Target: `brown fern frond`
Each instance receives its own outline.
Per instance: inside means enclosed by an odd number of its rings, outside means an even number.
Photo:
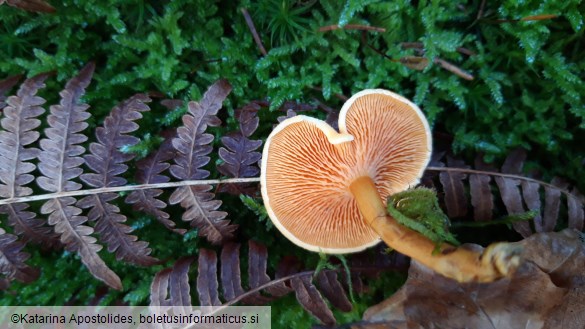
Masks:
[[[223,101],[231,91],[231,87],[226,80],[221,80],[211,85],[200,102],[189,102],[188,107],[188,113],[182,117],[183,125],[177,129],[177,136],[172,143],[178,154],[174,159],[175,164],[170,167],[171,175],[180,180],[199,180],[209,177],[209,172],[201,168],[210,161],[208,155],[212,150],[211,142],[213,141],[213,136],[205,132],[208,126],[218,126],[221,122],[216,115],[221,107]],[[187,211],[183,214],[182,219],[191,222],[191,225],[199,229],[199,235],[204,236],[213,243],[218,244],[224,241],[232,239],[234,232],[238,226],[230,225],[228,220],[224,220],[228,213],[217,211],[222,202],[214,199],[214,194],[209,192],[212,188],[211,184],[199,186],[181,187],[176,189],[168,200],[172,204],[180,203]]]
[[[557,225],[561,207],[566,207],[568,218],[568,227],[580,230],[584,228],[584,200],[581,194],[574,188],[569,191],[569,184],[560,178],[555,178],[549,183],[521,175],[526,155],[523,150],[516,150],[509,153],[499,173],[493,166],[483,163],[480,158],[476,160],[476,169],[470,169],[461,162],[447,157],[448,167],[432,166],[427,168],[427,172],[439,172],[440,181],[444,192],[444,202],[450,217],[459,217],[466,216],[469,209],[473,209],[475,221],[487,221],[492,219],[495,202],[492,186],[498,187],[499,197],[509,215],[519,214],[529,211],[537,211],[532,225],[524,220],[512,224],[514,229],[524,237],[537,233],[553,231]],[[469,177],[469,190],[465,189],[468,175]],[[471,199],[471,205],[467,202],[469,195]]]
[[[50,127],[44,130],[47,137],[40,141],[41,150],[39,157],[39,170],[42,175],[37,178],[37,184],[46,191],[57,192],[79,190],[83,185],[72,180],[80,176],[83,171],[80,167],[85,161],[80,156],[85,152],[85,148],[80,145],[88,139],[82,132],[89,126],[86,122],[90,115],[86,110],[90,107],[85,104],[80,104],[80,99],[91,80],[95,65],[91,63],[83,68],[76,77],[72,78],[66,85],[64,90],[60,92],[61,100],[59,105],[55,105],[50,108],[51,113],[47,118],[47,122]]]
[[[70,197],[54,198],[46,202],[41,208],[41,212],[49,215],[48,223],[55,227],[55,232],[61,236],[61,242],[65,245],[65,249],[71,252],[77,252],[80,256],[81,260],[93,276],[101,280],[113,288],[118,290],[122,290],[122,284],[119,278],[105,263],[99,256],[98,253],[102,248],[91,235],[94,231],[91,227],[83,225],[88,219],[84,216],[80,216],[82,210],[75,206],[77,199]]]
[[[42,122],[35,118],[44,113],[44,109],[40,105],[46,103],[44,99],[36,95],[37,91],[45,86],[44,81],[49,75],[42,74],[26,80],[19,89],[16,96],[12,96],[7,99],[8,106],[4,110],[5,117],[0,121],[0,125],[5,130],[0,132],[0,154],[4,158],[0,163],[0,198],[12,198],[32,194],[32,189],[24,186],[34,180],[34,176],[29,173],[35,170],[36,166],[28,161],[37,157],[39,152],[37,148],[27,146],[37,141],[40,134],[35,130]]]
[[[296,277],[291,280],[291,285],[294,290],[298,302],[309,312],[324,323],[325,325],[330,326],[334,325],[336,321],[331,310],[327,305],[325,301],[319,292],[316,286],[312,284],[310,276],[299,276],[301,277]]]
[[[351,305],[344,288],[338,280],[334,271],[323,271],[317,277],[317,286],[310,281],[315,271],[308,271],[300,272],[299,263],[296,258],[286,257],[280,262],[275,279],[271,279],[266,272],[268,257],[266,247],[253,241],[249,241],[248,266],[248,279],[250,291],[243,288],[240,267],[240,245],[235,243],[226,243],[221,253],[220,268],[217,255],[213,250],[201,249],[199,253],[198,262],[197,290],[200,306],[230,306],[241,302],[254,305],[264,305],[293,291],[296,293],[299,303],[309,312],[325,323],[334,324],[335,320],[320,291],[325,295],[334,306],[346,312],[351,310]],[[156,275],[151,286],[151,306],[164,306],[177,305],[172,302],[174,299],[181,302],[179,305],[191,305],[188,281],[188,265],[191,261],[180,259],[172,269],[165,269]],[[224,294],[220,294],[220,282]],[[218,269],[220,269],[220,281],[218,279]],[[220,296],[226,301],[223,305]],[[264,296],[261,292],[268,293]]]
[[[134,96],[115,107],[104,121],[104,126],[96,129],[97,142],[92,143],[89,147],[91,154],[84,156],[87,166],[95,173],[85,173],[80,176],[81,180],[91,186],[97,188],[117,186],[122,186],[128,183],[126,179],[117,175],[126,172],[128,167],[124,163],[132,159],[135,155],[121,152],[119,148],[126,145],[135,145],[139,140],[135,137],[127,134],[136,130],[138,126],[134,121],[142,117],[141,112],[147,111],[151,109],[145,104],[151,100],[147,95],[139,94]],[[88,216],[89,220],[96,221],[95,230],[103,243],[107,244],[109,252],[116,252],[117,259],[122,259],[139,265],[148,266],[158,263],[157,259],[149,256],[151,251],[146,242],[137,241],[137,237],[131,234],[132,228],[124,224],[126,217],[119,213],[119,208],[109,202],[117,198],[117,193],[104,193],[97,195],[90,195],[78,201],[77,206],[90,209]]]
[[[168,296],[168,291],[169,281],[170,275],[173,269],[171,268],[167,268],[157,273],[156,274],[151,284],[150,291],[150,305],[157,307],[171,306],[170,299]]]
[[[489,175],[471,174],[473,175],[469,175],[469,179],[471,202],[474,208],[474,221],[486,221],[491,219],[494,206],[494,201],[490,183],[492,179]],[[477,157],[475,161],[475,168],[479,170],[488,171],[495,171],[494,167],[484,162],[482,157]]]
[[[19,82],[22,77],[22,75],[16,75],[7,78],[3,80],[0,80],[0,112],[1,114],[1,110],[6,106],[5,100],[6,102],[6,94]]]
[[[172,140],[176,135],[176,130],[165,130],[160,135],[165,138],[157,150],[145,158],[136,163],[137,170],[136,177],[136,181],[141,184],[163,183],[171,181],[169,177],[161,174],[170,167],[169,161],[175,157],[176,152],[172,145]],[[168,229],[181,235],[185,233],[186,229],[177,229],[175,222],[169,219],[170,215],[163,210],[167,205],[166,203],[157,198],[164,192],[160,189],[149,189],[145,190],[136,190],[131,192],[125,200],[126,203],[133,204],[134,209],[138,211],[143,211],[153,216]]]
[[[25,262],[29,257],[28,253],[21,252],[24,245],[23,243],[17,241],[17,237],[4,231],[4,230],[0,228],[0,273],[6,276],[9,281],[15,279],[27,283],[31,282],[37,279],[40,272],[38,269],[32,268],[25,264]]]
[[[585,197],[574,187],[571,192],[575,197],[573,198],[567,198],[568,208],[568,226],[576,229],[582,232],[584,228],[585,214],[583,204],[582,202],[579,202],[579,200],[585,200]]]
[[[463,180],[467,178],[466,174],[459,172],[441,172],[439,176],[441,184],[445,187],[445,195],[444,200],[448,216],[453,218],[466,216],[468,210],[467,206],[467,199],[464,187]],[[447,166],[455,168],[466,168],[463,161],[454,159],[450,157],[447,157]]]
[[[79,73],[67,83],[64,90],[60,92],[61,100],[59,104],[50,107],[51,114],[46,118],[49,128],[45,129],[46,137],[39,142],[42,150],[39,155],[39,170],[42,175],[37,178],[37,183],[42,189],[52,192],[62,192],[79,190],[83,185],[72,180],[82,174],[81,165],[85,162],[81,156],[86,150],[80,145],[88,139],[82,132],[88,125],[85,121],[91,116],[87,111],[89,106],[81,103],[81,98],[91,80],[95,65],[89,62]],[[96,239],[90,236],[94,229],[83,224],[87,221],[87,217],[81,215],[82,210],[75,206],[76,199],[71,197],[49,199],[41,208],[41,212],[48,215],[49,224],[55,227],[55,231],[68,251],[78,253],[82,261],[94,276],[117,290],[122,288],[120,279],[103,261],[97,253],[102,247],[96,244]]]
[[[278,264],[274,280],[267,273],[268,254],[265,245],[249,240],[248,245],[248,289],[243,287],[240,268],[240,245],[235,243],[227,243],[222,250],[219,264],[216,252],[206,249],[200,249],[198,261],[197,292],[200,306],[231,306],[240,303],[255,305],[264,305],[293,291],[297,294],[298,300],[301,306],[324,322],[332,324],[331,312],[321,295],[325,296],[333,306],[344,312],[351,311],[352,306],[346,293],[347,289],[337,277],[337,271],[327,270],[321,271],[316,277],[316,286],[311,282],[311,278],[315,275],[315,271],[301,271],[302,263],[294,256],[284,256]],[[174,276],[178,262],[173,269],[165,269],[157,274],[151,286],[151,306],[169,306],[171,298],[182,298],[190,293],[186,286],[188,269],[181,268],[180,275]],[[350,259],[350,271],[371,276],[386,271],[404,270],[408,268],[407,258],[396,254],[390,255],[380,254],[381,249],[369,255],[363,252]],[[354,291],[364,291],[359,275],[352,275],[352,283]],[[168,291],[172,280],[180,280],[183,290]],[[221,268],[219,275],[221,281],[218,281],[218,268]],[[223,294],[219,293],[220,282]],[[223,304],[221,298],[225,300]]]
[[[259,119],[257,114],[261,107],[256,103],[251,103],[235,111],[239,124],[239,130],[220,138],[225,147],[219,148],[219,156],[224,162],[217,166],[220,173],[229,177],[253,177],[258,175],[260,171],[257,164],[261,158],[262,154],[256,151],[262,144],[262,140],[251,140],[249,137],[257,130],[259,123]],[[219,191],[237,195],[243,194],[252,195],[257,191],[257,185],[245,184],[226,184],[220,186]]]
[[[279,123],[289,118],[291,118],[297,115],[297,114],[294,110],[290,109],[289,108],[286,112],[286,115],[277,117],[277,120]]]
[[[26,80],[21,86],[16,95],[7,99],[8,106],[4,110],[5,118],[1,121],[1,125],[4,130],[0,132],[0,154],[3,158],[0,162],[0,197],[11,198],[32,194],[32,189],[24,186],[33,180],[34,176],[29,173],[35,170],[36,166],[28,161],[38,157],[39,149],[27,146],[37,141],[39,134],[35,129],[42,123],[36,118],[45,111],[41,106],[46,100],[36,95],[37,91],[44,87],[44,81],[49,74],[42,74]],[[24,235],[24,242],[31,240],[49,247],[56,244],[55,237],[51,235],[50,229],[44,226],[44,222],[35,218],[34,213],[26,211],[28,204],[7,204],[0,207],[0,212],[8,215],[10,224],[15,228],[15,233]],[[5,86],[13,83],[9,82]]]
[[[4,1],[10,6],[28,11],[34,12],[51,13],[55,13],[55,8],[53,7],[47,2],[43,0],[4,0],[0,2],[0,6]]]
[[[26,211],[30,206],[26,203],[14,203],[0,206],[0,213],[4,213],[8,215],[8,224],[14,228],[14,233],[21,236],[23,244],[24,243],[32,242],[39,245],[44,249],[50,249],[60,247],[59,237],[56,235],[50,227],[46,226],[46,221],[41,219],[37,218],[35,213],[30,211]]]

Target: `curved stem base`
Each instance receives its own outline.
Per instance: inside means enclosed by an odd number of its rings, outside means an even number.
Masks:
[[[399,252],[416,260],[440,274],[461,282],[490,282],[512,274],[520,264],[521,247],[512,243],[495,243],[487,247],[483,252],[463,247],[458,248],[445,243],[441,245],[438,252],[433,253],[436,247],[435,243],[423,235],[404,226],[388,215],[380,195],[371,178],[363,175],[352,182],[350,189],[365,220],[387,245]]]

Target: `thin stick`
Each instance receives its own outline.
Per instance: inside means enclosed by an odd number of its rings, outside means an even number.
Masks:
[[[260,182],[260,177],[252,177],[248,178],[237,178],[219,179],[197,180],[187,180],[179,182],[175,182],[152,184],[129,185],[114,187],[108,187],[84,190],[35,195],[0,200],[0,205],[22,202],[46,200],[68,196],[79,196],[90,195],[113,192],[120,192],[152,189],[157,188],[168,188],[184,186],[199,185],[229,184],[250,183],[256,183]],[[507,174],[495,172],[470,169],[439,167],[427,167],[426,171],[441,171],[448,172],[453,171],[468,174],[495,176],[507,178],[517,179],[538,184],[547,187],[558,190],[565,195],[578,201],[583,202],[581,199],[569,191],[537,179],[511,174]]]
[[[424,46],[422,42],[404,42],[400,43],[402,49],[423,49]],[[460,53],[464,54],[468,56],[473,56],[477,54],[473,51],[463,47],[459,47],[455,49]]]
[[[386,32],[385,28],[371,26],[354,24],[348,24],[342,27],[338,25],[332,25],[320,27],[318,30],[319,32],[323,32],[337,30],[339,29],[352,30],[373,31],[378,32]]]
[[[336,93],[332,95],[336,96],[335,97],[343,101],[346,101],[350,98],[342,94]],[[317,91],[321,91],[322,93],[323,89],[320,87],[312,86],[309,88]]]
[[[362,32],[361,39],[362,43],[375,52],[380,55],[391,61],[395,62],[399,62],[401,61],[390,57],[380,50],[368,43],[366,33],[364,32]]]
[[[494,23],[514,23],[526,21],[533,21],[546,20],[553,19],[558,17],[558,15],[552,14],[545,14],[541,15],[538,15],[528,16],[518,19],[498,19],[487,21],[485,22]]]
[[[251,183],[260,181],[260,177],[253,177],[251,178],[235,178],[220,180],[187,180],[176,182],[172,182],[153,184],[127,185],[126,186],[102,188],[90,189],[74,191],[53,193],[41,195],[12,198],[0,200],[0,205],[32,201],[45,200],[63,197],[81,196],[98,194],[150,189],[157,188],[167,188],[198,185],[206,185],[234,183]]]
[[[447,61],[437,57],[434,60],[435,63],[440,65],[443,68],[466,80],[474,80],[474,77],[460,68],[453,64]]]
[[[153,184],[127,185],[118,187],[101,188],[80,190],[76,191],[62,192],[5,199],[0,199],[0,205],[33,201],[45,200],[69,196],[81,196],[105,193],[125,192],[126,191],[151,189],[160,188],[169,188],[185,186],[222,184],[235,183],[253,183],[260,182],[260,177],[253,177],[249,178],[238,178],[205,180],[188,180],[177,182],[172,182]],[[580,198],[573,194],[569,191],[539,180],[518,175],[469,169],[442,167],[434,167],[430,166],[426,168],[427,171],[450,172],[458,172],[462,173],[495,176],[521,180],[529,182],[533,182],[543,186],[558,190],[563,194],[580,202],[584,202]]]
[[[250,15],[246,8],[242,8],[241,10],[246,22],[259,49],[261,53],[266,57],[267,53],[257,32],[254,24]]]
[[[476,19],[477,20],[481,19],[483,17],[486,1],[487,0],[482,0],[481,4],[480,5]]]

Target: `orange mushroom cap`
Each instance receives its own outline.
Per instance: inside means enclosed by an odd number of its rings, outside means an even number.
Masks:
[[[276,227],[294,243],[308,250],[330,253],[347,253],[360,251],[377,243],[381,239],[365,222],[349,189],[350,184],[357,178],[363,176],[371,177],[384,203],[387,197],[417,184],[429,161],[432,149],[432,141],[428,122],[419,108],[413,103],[401,96],[386,90],[375,89],[361,91],[353,96],[343,105],[339,117],[339,133],[323,121],[300,115],[285,120],[276,127],[267,139],[263,152],[261,175],[261,190],[267,212]]]

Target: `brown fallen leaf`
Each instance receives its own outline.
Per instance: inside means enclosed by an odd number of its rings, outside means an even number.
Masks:
[[[405,66],[411,69],[421,71],[425,69],[428,65],[429,64],[429,60],[428,59],[424,57],[414,56],[406,56],[399,59],[400,63],[401,63]]]
[[[547,328],[585,329],[585,235],[573,229],[567,229],[561,232],[555,232],[535,234],[517,243],[522,245],[525,262],[511,278],[485,284],[472,283],[462,284],[438,275],[427,268],[413,261],[409,270],[409,277],[404,286],[391,297],[379,304],[369,308],[364,315],[363,322],[352,324],[350,328],[464,328],[485,329],[504,328],[511,329],[518,328],[527,329]],[[470,248],[482,248],[476,245],[469,245]]]
[[[51,13],[55,12],[55,8],[51,6],[48,2],[41,0],[0,0],[0,5],[6,2],[10,6],[28,11],[36,12]]]

